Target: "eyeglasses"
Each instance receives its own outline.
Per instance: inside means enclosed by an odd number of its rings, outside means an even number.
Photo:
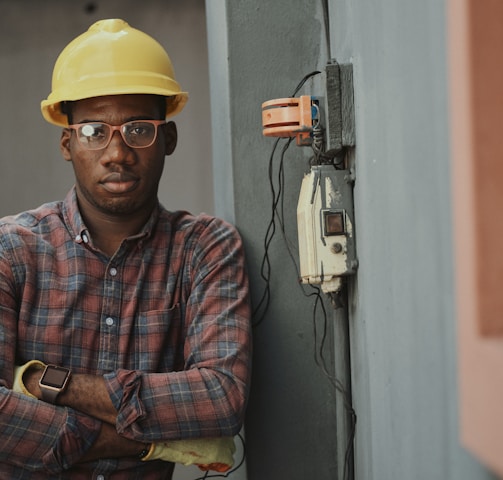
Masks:
[[[146,148],[150,146],[155,142],[159,125],[167,124],[165,120],[140,120],[136,121],[132,121],[116,126],[101,122],[92,122],[70,125],[67,127],[77,132],[77,138],[80,144],[85,148],[91,150],[98,150],[106,148],[109,144],[115,131],[119,131],[124,141],[129,147],[136,148]]]

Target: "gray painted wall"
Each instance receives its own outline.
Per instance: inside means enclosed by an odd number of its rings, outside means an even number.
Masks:
[[[354,404],[358,415],[356,450],[356,477],[364,479],[482,479],[492,477],[459,446],[455,321],[454,317],[448,108],[445,5],[442,1],[405,2],[398,0],[376,2],[356,2],[333,0],[331,4],[331,50],[337,60],[354,62],[357,145],[356,153],[357,179],[355,194],[358,250],[360,265],[354,294],[351,323],[353,387]]]
[[[273,141],[261,136],[260,104],[265,100],[288,96],[303,75],[324,65],[330,57],[354,64],[356,119],[356,229],[360,268],[352,287],[350,316],[353,395],[357,418],[355,478],[381,480],[426,479],[484,480],[494,477],[461,447],[458,440],[456,342],[453,297],[453,275],[446,69],[445,4],[440,0],[426,0],[421,2],[329,0],[330,47],[325,44],[322,2],[311,0],[270,1],[250,0],[212,2],[207,2],[208,12],[219,6],[223,26],[227,24],[228,41],[224,50],[213,53],[212,70],[221,70],[227,90],[219,92],[230,104],[229,134],[224,136],[226,164],[232,173],[235,219],[246,241],[255,302],[262,294],[260,271],[264,236],[270,214],[268,160]],[[252,480],[278,479],[336,479],[335,446],[333,394],[313,360],[313,301],[300,294],[286,248],[278,233],[270,248],[272,305],[262,324],[255,331],[255,367],[247,426],[248,452],[248,477]],[[285,207],[288,236],[294,241],[296,197],[306,164],[306,152],[290,146],[285,162]],[[319,94],[319,82],[309,82],[302,93]]]
[[[234,206],[228,214],[233,217],[245,240],[255,306],[262,295],[265,284],[260,275],[264,239],[271,216],[272,201],[269,183],[269,159],[275,139],[262,137],[261,104],[266,100],[289,96],[305,74],[318,68],[321,51],[322,19],[315,16],[319,5],[313,0],[296,0],[288,2],[211,0],[206,2],[207,14],[220,16],[208,30],[210,50],[210,73],[213,115],[221,115],[214,110],[228,105],[230,124],[221,134],[220,123],[214,125],[214,166],[224,172],[223,176],[215,175],[215,198],[218,206],[221,190],[227,198],[234,198]],[[270,284],[272,295],[270,307],[263,321],[255,330],[254,374],[246,427],[248,479],[335,478],[337,466],[334,450],[336,440],[335,417],[335,392],[314,359],[319,346],[314,344],[313,319],[314,299],[305,297],[296,280],[297,276],[277,223],[275,237],[270,246],[271,274]],[[285,157],[284,211],[287,237],[296,245],[296,205],[301,179],[308,166],[309,151],[291,145]],[[278,176],[279,155],[274,160],[274,182]],[[302,91],[309,94],[314,84],[310,81]],[[233,185],[232,193],[224,184],[230,177]],[[225,213],[228,207],[216,210],[218,214]],[[317,326],[323,328],[318,314]]]

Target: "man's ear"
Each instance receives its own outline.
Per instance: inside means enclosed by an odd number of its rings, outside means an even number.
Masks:
[[[60,148],[63,158],[67,161],[71,161],[72,159],[70,148],[70,142],[72,130],[68,128],[64,128],[61,135],[60,142]]]
[[[177,129],[176,124],[172,121],[171,121],[164,125],[165,133],[165,155],[171,155],[175,149],[177,144]]]

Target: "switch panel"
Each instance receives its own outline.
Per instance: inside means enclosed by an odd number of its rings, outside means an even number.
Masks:
[[[332,165],[317,165],[312,167],[310,172],[303,178],[297,209],[300,267],[300,274],[302,283],[320,284],[322,289],[326,293],[339,291],[341,285],[341,276],[352,274],[356,271],[357,265],[353,221],[353,200],[352,187],[353,179],[350,170],[338,170]]]

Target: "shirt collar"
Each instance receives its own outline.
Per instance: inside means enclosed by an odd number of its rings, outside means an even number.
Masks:
[[[67,194],[63,202],[62,211],[65,223],[70,232],[77,243],[90,243],[90,235],[88,230],[81,215],[78,205],[75,185]],[[139,233],[130,237],[129,240],[134,240],[143,241],[150,237],[157,223],[160,213],[160,205],[157,203],[151,215]]]

